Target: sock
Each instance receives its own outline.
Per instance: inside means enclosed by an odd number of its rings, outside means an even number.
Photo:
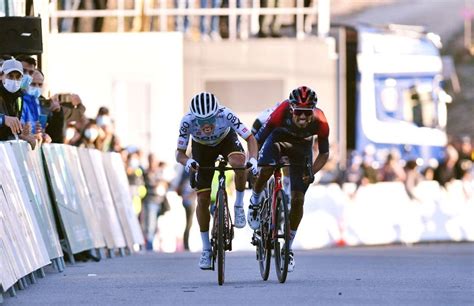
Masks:
[[[236,197],[234,207],[243,207],[243,201],[244,195],[244,191],[236,191]]]
[[[208,251],[212,249],[211,246],[209,238],[209,231],[205,231],[207,232],[199,232],[201,233],[201,237],[203,246],[203,251]]]
[[[257,193],[254,191],[253,192],[252,190],[251,203],[255,204],[259,204],[260,202],[260,200],[262,193],[263,192]]]
[[[290,230],[290,236],[289,245],[289,249],[292,250],[292,245],[297,232],[296,230]]]

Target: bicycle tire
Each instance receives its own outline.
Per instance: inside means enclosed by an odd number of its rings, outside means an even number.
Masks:
[[[273,241],[275,260],[275,268],[278,279],[280,283],[284,283],[286,280],[288,271],[289,255],[289,239],[290,235],[289,216],[287,199],[283,193],[283,190],[279,190],[276,196],[276,212],[274,212],[276,215],[276,222],[275,226],[277,231],[277,235]],[[280,247],[283,246],[283,249]]]
[[[260,234],[260,238],[257,244],[257,253],[259,264],[260,272],[261,276],[264,281],[268,280],[271,264],[271,239],[270,218],[271,220],[269,201],[265,200],[261,212]]]
[[[217,250],[218,272],[218,284],[223,285],[225,277],[225,243],[226,239],[225,234],[225,194],[223,190],[219,190],[217,196],[218,221],[217,240]]]

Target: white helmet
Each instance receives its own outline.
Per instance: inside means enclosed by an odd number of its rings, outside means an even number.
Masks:
[[[191,102],[190,110],[192,114],[198,118],[205,118],[210,117],[216,114],[218,110],[219,106],[219,102],[217,98],[214,94],[207,92],[202,92],[195,95]]]

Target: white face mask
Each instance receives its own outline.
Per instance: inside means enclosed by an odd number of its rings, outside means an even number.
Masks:
[[[84,132],[84,136],[92,142],[94,142],[97,138],[99,134],[97,130],[95,129],[86,129]]]
[[[5,89],[11,93],[15,93],[16,92],[20,89],[21,82],[19,79],[18,81],[9,79],[5,79],[3,82]]]
[[[39,87],[33,87],[29,86],[27,92],[28,94],[33,96],[37,98],[41,95],[41,91]]]

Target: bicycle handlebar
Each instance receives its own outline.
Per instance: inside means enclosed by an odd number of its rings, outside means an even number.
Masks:
[[[194,172],[194,173],[191,174],[190,180],[190,184],[193,189],[196,187],[197,181],[197,173],[201,170],[209,170],[220,171],[241,170],[247,170],[251,168],[252,164],[249,162],[247,162],[245,167],[237,167],[217,166],[209,167],[211,166],[207,166],[201,167],[200,165],[197,169],[197,164],[193,162],[191,165]],[[221,163],[226,163],[226,161],[222,160],[218,160],[220,164]]]

